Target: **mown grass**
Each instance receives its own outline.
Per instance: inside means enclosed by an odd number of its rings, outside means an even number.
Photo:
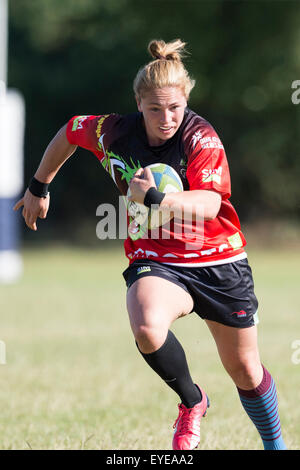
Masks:
[[[130,329],[125,306],[125,284],[121,274],[127,263],[121,246],[97,251],[56,246],[24,250],[24,275],[17,284],[0,287],[0,340],[6,343],[6,365],[0,365],[1,384],[0,389],[1,414],[0,427],[0,449],[114,449],[118,450],[159,449],[171,449],[172,425],[177,416],[178,397],[151,371],[137,351]],[[262,360],[276,380],[284,435],[290,449],[300,449],[300,407],[299,402],[300,366],[292,362],[292,342],[300,338],[299,295],[299,272],[300,256],[288,251],[249,251],[260,308],[259,342]],[[220,363],[214,342],[204,322],[194,314],[175,322],[173,330],[185,348],[193,378],[205,388],[211,400],[211,407],[202,425],[202,438],[200,449],[262,449],[257,432],[243,411],[233,384]]]

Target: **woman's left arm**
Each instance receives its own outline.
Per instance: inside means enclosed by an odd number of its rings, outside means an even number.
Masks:
[[[194,219],[197,217],[202,217],[206,220],[212,220],[217,216],[220,209],[222,199],[221,194],[213,190],[191,190],[175,193],[167,193],[162,201],[160,205],[160,209],[173,211],[175,216],[179,217],[182,216],[183,212],[185,217]]]
[[[213,190],[202,190],[198,189],[173,193],[166,193],[159,207],[160,210],[174,212],[174,216],[180,218],[184,216],[187,220],[190,219],[194,220],[202,217],[205,220],[213,220],[217,215],[220,209],[222,199],[221,194]],[[130,183],[131,197],[128,198],[139,203],[143,203],[147,191],[152,187],[156,187],[154,178],[149,168],[140,168],[135,174]]]

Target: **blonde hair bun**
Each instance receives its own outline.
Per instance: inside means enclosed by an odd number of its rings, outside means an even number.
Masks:
[[[184,48],[186,44],[179,39],[166,43],[162,40],[153,40],[149,43],[148,47],[148,51],[153,58],[157,60],[169,60],[180,61],[184,56],[185,52]]]
[[[151,40],[148,46],[148,50],[154,60],[151,61],[139,70],[134,80],[133,87],[134,93],[138,100],[148,92],[154,89],[166,87],[179,87],[183,92],[188,101],[190,92],[195,85],[195,81],[191,79],[181,59],[185,54],[185,43],[179,39],[177,39],[167,43],[162,40]]]

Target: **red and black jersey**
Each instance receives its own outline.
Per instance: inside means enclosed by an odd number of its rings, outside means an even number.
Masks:
[[[244,251],[246,242],[241,230],[239,220],[235,210],[229,200],[231,193],[230,175],[226,156],[222,143],[213,127],[203,118],[187,108],[181,125],[175,135],[160,146],[149,146],[141,112],[125,115],[112,114],[93,116],[74,116],[67,125],[67,138],[71,144],[78,145],[93,152],[114,181],[122,195],[126,195],[130,180],[138,168],[154,163],[164,163],[173,167],[180,176],[184,190],[213,190],[221,194],[222,198],[220,211],[215,219],[200,224],[196,221],[190,222],[191,226],[186,231],[182,225],[180,237],[176,225],[181,222],[175,219],[161,228],[158,236],[152,237],[144,231],[140,234],[138,226],[131,230],[124,244],[126,255],[131,262],[137,259],[150,258],[159,262],[195,266],[219,264],[247,257]],[[129,219],[129,225],[135,222]]]

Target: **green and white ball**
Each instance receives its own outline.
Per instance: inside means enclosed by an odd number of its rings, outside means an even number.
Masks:
[[[148,220],[148,229],[156,228],[168,222],[172,217],[172,213],[168,210],[151,210],[142,204],[132,201],[128,201],[127,207],[128,213],[134,219],[137,224],[142,225]],[[147,166],[151,171],[153,175],[157,189],[161,192],[166,193],[179,192],[183,191],[183,187],[182,182],[177,172],[169,165],[161,163],[153,164]],[[127,196],[131,195],[128,188]]]

